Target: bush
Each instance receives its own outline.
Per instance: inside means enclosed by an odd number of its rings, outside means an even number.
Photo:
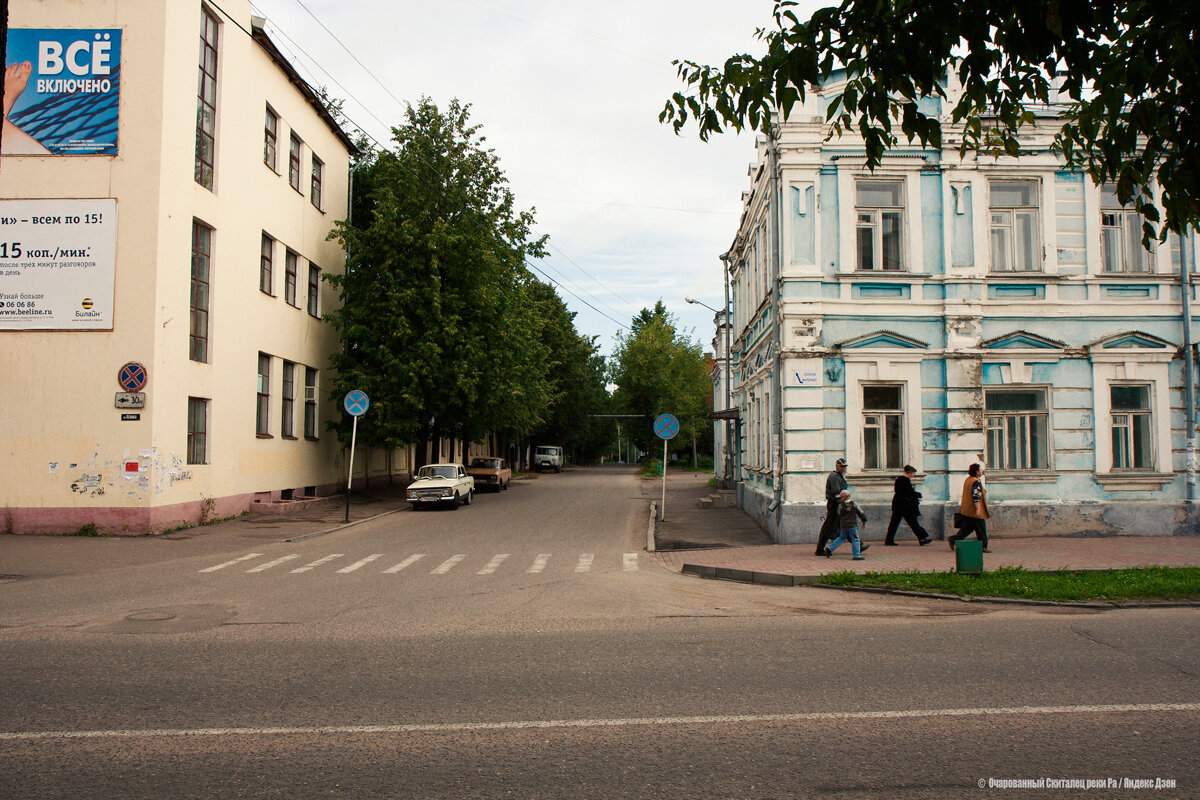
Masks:
[[[641,462],[642,477],[655,477],[662,474],[660,462],[657,459],[647,458]]]

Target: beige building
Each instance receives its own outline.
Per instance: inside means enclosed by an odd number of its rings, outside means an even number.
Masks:
[[[23,0],[11,4],[0,181],[0,373],[0,532],[70,532],[92,523],[101,533],[140,534],[242,513],[256,502],[332,493],[345,478],[343,450],[324,424],[342,412],[329,396],[328,354],[340,345],[336,331],[320,318],[337,300],[322,276],[343,270],[344,254],[327,237],[335,221],[345,217],[351,142],[267,37],[248,0],[221,0],[219,7],[196,0]]]

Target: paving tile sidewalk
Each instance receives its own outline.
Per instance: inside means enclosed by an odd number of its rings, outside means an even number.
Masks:
[[[666,522],[658,522],[656,539],[660,548],[653,556],[664,567],[681,572],[686,564],[696,568],[710,567],[769,575],[810,577],[848,569],[858,573],[912,570],[926,572],[947,571],[955,568],[955,556],[943,539],[920,548],[912,536],[900,535],[896,547],[885,547],[882,542],[872,542],[864,560],[853,561],[846,543],[829,559],[815,556],[813,543],[778,545],[739,509],[699,509],[697,499],[716,491],[706,486],[708,475],[668,474],[666,501]],[[1044,537],[1012,538],[992,536],[984,562],[985,569],[1014,565],[1037,571],[1064,569],[1106,569],[1152,565],[1177,566],[1200,566],[1200,536],[1174,537]],[[643,481],[643,495],[660,500],[661,480]]]

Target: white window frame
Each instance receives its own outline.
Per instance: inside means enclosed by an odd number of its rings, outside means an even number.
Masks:
[[[1100,187],[1100,237],[1101,271],[1106,274],[1148,274],[1153,272],[1153,253],[1142,246],[1142,227],[1144,219],[1132,205],[1121,205],[1117,197],[1115,184],[1105,184]]]
[[[862,422],[862,452],[861,469],[865,472],[892,471],[900,469],[906,462],[905,458],[907,439],[905,428],[906,408],[906,387],[904,383],[895,381],[867,381],[859,384],[858,390],[862,400],[861,418]],[[898,396],[898,409],[867,408],[866,391],[872,388],[896,388]],[[894,425],[895,434],[899,439],[896,451],[894,464],[889,460],[888,453],[889,434]],[[868,431],[878,431],[874,449],[868,443]]]
[[[1044,256],[1041,232],[1041,184],[1037,179],[993,178],[989,180],[988,238],[992,272],[1013,274],[1036,273],[1044,271]],[[999,205],[995,196],[997,187],[1003,185],[1024,185],[1030,189],[1033,203],[1026,205]],[[1028,249],[1024,255],[1028,266],[1020,267],[1017,258],[1018,241],[1023,221],[1030,226]],[[998,234],[1002,234],[1006,245],[999,254],[996,245]]]
[[[1156,446],[1154,404],[1154,387],[1152,383],[1141,381],[1117,381],[1108,383],[1109,395],[1109,427],[1112,445],[1111,460],[1111,472],[1152,472],[1156,463],[1155,454]],[[1111,396],[1112,390],[1121,387],[1145,389],[1146,408],[1134,410],[1116,409],[1112,407]],[[1149,440],[1146,444],[1145,463],[1141,465],[1133,465],[1131,456],[1133,451],[1133,420],[1136,416],[1145,419],[1144,434]],[[1127,463],[1119,464],[1119,453],[1116,444],[1118,429],[1125,431],[1123,450],[1126,454]]]
[[[856,271],[903,272],[908,270],[905,252],[905,211],[906,185],[904,180],[899,178],[881,178],[863,179],[854,180],[855,208],[854,264]],[[895,188],[899,205],[860,204],[859,190],[870,185],[889,185]],[[888,266],[884,261],[884,251],[885,219],[889,214],[898,217],[895,234],[896,242],[896,265]],[[864,230],[871,231],[871,265],[863,266],[862,240],[861,235]]]
[[[1032,385],[983,386],[984,404],[985,453],[988,470],[1010,472],[1041,471],[1051,469],[1050,391],[1048,387]],[[1002,410],[988,411],[987,406],[987,395],[992,394],[1018,394],[1023,393],[1040,393],[1042,397],[1042,408],[1026,410]],[[1038,417],[1042,422],[1044,451],[1039,454],[1044,462],[1041,466],[1032,466],[1034,446],[1032,435],[1035,425],[1033,419]],[[1009,458],[1014,433],[1019,438],[1014,458]]]

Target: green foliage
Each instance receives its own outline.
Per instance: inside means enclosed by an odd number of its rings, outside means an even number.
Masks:
[[[726,128],[768,130],[775,112],[785,115],[809,91],[844,69],[846,81],[841,93],[828,93],[828,118],[836,134],[855,128],[864,140],[870,169],[879,165],[884,152],[904,139],[939,148],[944,138],[941,120],[917,106],[922,97],[946,97],[946,71],[953,71],[964,90],[950,114],[951,123],[964,125],[959,153],[1021,154],[1020,130],[1034,121],[1030,106],[1049,101],[1052,76],[1057,74],[1071,103],[1054,146],[1068,166],[1085,168],[1096,183],[1116,182],[1122,203],[1132,200],[1149,222],[1164,222],[1159,236],[1200,223],[1196,164],[1200,162],[1200,140],[1194,135],[1200,110],[1194,3],[1177,0],[1023,0],[1004,2],[963,2],[959,0],[845,0],[840,6],[823,8],[803,22],[796,16],[794,0],[779,0],[774,7],[774,27],[757,31],[766,51],[762,56],[734,55],[720,68],[689,61],[674,62],[690,94],[675,92],[659,117],[679,131],[694,117],[703,139]],[[1152,184],[1162,187],[1163,218],[1152,201]]]
[[[469,125],[469,107],[453,101],[443,113],[429,98],[407,109],[405,125],[393,129],[394,150],[369,154],[356,169],[350,219],[337,223],[333,235],[348,251],[346,274],[327,278],[339,292],[342,306],[327,317],[342,333],[346,349],[330,358],[336,375],[331,394],[335,400],[354,387],[368,392],[372,402],[367,425],[360,425],[358,434],[364,445],[388,449],[444,434],[471,441],[496,430],[523,435],[540,423],[552,400],[548,347],[543,339],[545,295],[525,268],[525,257],[543,255],[543,239],[532,239],[533,212],[518,212],[495,153],[485,147],[477,126]],[[348,441],[349,419],[336,425],[344,441]]]
[[[76,531],[67,535],[82,537],[105,537],[110,535],[100,532],[94,522],[89,522],[84,524]]]
[[[646,458],[641,463],[641,473],[643,477],[654,477],[662,475],[662,467],[661,462],[656,459],[650,458]]]
[[[976,597],[999,597],[1071,602],[1100,601],[1113,603],[1150,600],[1200,600],[1200,568],[1152,567],[1097,571],[1070,571],[1030,572],[1018,567],[1004,567],[978,575],[962,574],[954,572],[926,573],[911,571],[892,573],[871,573],[834,572],[821,577],[822,582],[836,586],[869,586]]]
[[[539,283],[532,288],[531,295],[537,306],[542,323],[541,342],[547,353],[549,403],[541,421],[530,436],[534,443],[555,444],[564,447],[564,453],[581,462],[597,459],[611,439],[612,422],[596,417],[609,411],[609,398],[606,388],[606,366],[595,339],[580,335],[574,326],[575,313],[570,311],[551,286]]]
[[[679,444],[690,441],[694,434],[699,438],[711,433],[711,425],[707,419],[712,389],[707,360],[700,345],[677,331],[675,319],[659,300],[653,310],[644,309],[634,318],[629,334],[619,335],[610,366],[610,379],[617,387],[612,398],[618,413],[644,415],[644,420],[630,420],[634,440],[641,450],[652,451],[655,446],[661,448],[661,441],[653,434],[653,419],[663,413],[671,413],[680,420],[680,432],[675,442]]]

